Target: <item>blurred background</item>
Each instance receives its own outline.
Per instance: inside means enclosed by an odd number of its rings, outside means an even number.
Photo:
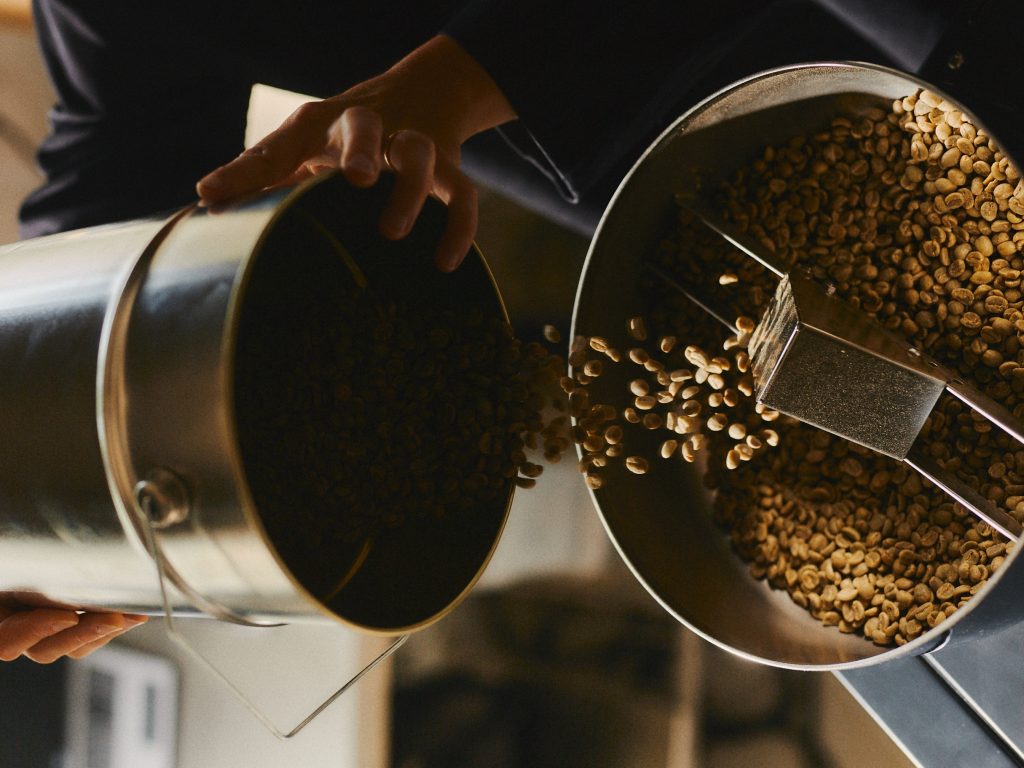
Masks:
[[[901,751],[833,675],[790,672],[750,664],[725,653],[681,628],[640,586],[614,553],[575,466],[567,461],[548,469],[537,488],[517,494],[504,537],[482,581],[466,601],[443,621],[413,636],[391,661],[376,669],[291,743],[275,740],[210,673],[166,639],[162,622],[153,621],[87,661],[42,667],[22,661],[0,666],[0,765],[5,768],[240,767],[280,766],[434,768],[615,766],[817,768],[911,765]],[[230,678],[280,725],[289,727],[384,647],[385,641],[335,629],[246,630],[194,620],[183,624],[189,638],[227,671]],[[483,189],[478,243],[491,263],[520,335],[536,337],[544,323],[553,323],[567,335],[577,280],[588,240],[510,202],[495,190]],[[52,95],[34,41],[26,2],[0,1],[0,244],[17,240],[17,204],[38,182],[33,149],[43,135]],[[257,87],[250,112],[249,141],[274,127],[301,97]]]

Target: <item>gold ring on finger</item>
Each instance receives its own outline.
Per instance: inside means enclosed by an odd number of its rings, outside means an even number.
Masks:
[[[396,169],[391,161],[390,154],[393,141],[397,135],[406,129],[399,129],[388,134],[383,143],[382,148],[382,154],[384,163],[390,170],[395,171]]]

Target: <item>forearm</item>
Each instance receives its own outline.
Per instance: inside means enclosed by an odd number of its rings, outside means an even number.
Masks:
[[[407,104],[407,117],[420,125],[411,126],[435,135],[448,135],[458,145],[471,136],[515,119],[517,114],[489,73],[452,38],[446,35],[438,35],[399,61],[384,76],[405,84],[411,92]]]
[[[719,0],[711,6],[687,0],[636,0],[630,4],[608,0],[561,0],[557,4],[534,0],[510,3],[505,0],[474,0],[444,29],[489,72],[518,115],[520,123],[505,137],[554,179],[564,197],[573,200],[613,167],[629,158],[674,109],[676,101],[702,72],[699,62],[728,57],[734,26],[772,5],[775,0]]]

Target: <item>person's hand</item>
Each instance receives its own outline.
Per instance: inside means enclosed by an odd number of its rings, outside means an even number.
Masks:
[[[145,622],[149,617],[129,614],[111,613],[78,613],[73,609],[28,606],[0,597],[0,661],[12,661],[22,656],[39,663],[49,664],[65,656],[80,659],[97,650],[128,630]]]
[[[436,253],[437,267],[448,272],[457,267],[469,249],[477,227],[477,190],[460,169],[460,146],[470,136],[515,118],[513,109],[486,72],[452,39],[438,35],[381,75],[362,83],[337,96],[300,106],[280,127],[232,161],[199,180],[196,188],[202,202],[214,206],[256,191],[296,182],[327,169],[338,168],[350,183],[364,188],[373,185],[386,166],[397,174],[392,195],[378,222],[381,235],[396,240],[406,236],[431,191],[449,206],[448,224]]]

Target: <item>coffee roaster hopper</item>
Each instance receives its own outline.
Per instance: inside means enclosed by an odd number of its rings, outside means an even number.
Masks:
[[[605,483],[591,493],[609,537],[636,578],[671,615],[694,632],[727,651],[760,663],[800,670],[844,670],[930,652],[1017,623],[1022,618],[1019,596],[1024,590],[1024,576],[1015,547],[981,590],[945,621],[902,646],[886,647],[823,625],[781,591],[753,578],[713,519],[713,493],[704,486],[701,460],[694,464],[667,462],[642,478],[610,463],[603,471]],[[926,88],[957,105],[958,100],[914,76],[885,67],[851,62],[824,62],[775,69],[732,84],[684,113],[653,142],[625,177],[602,216],[585,263],[574,310],[572,336],[603,337],[613,342],[625,334],[623,319],[648,313],[649,256],[678,219],[680,192],[697,206],[701,190],[713,189],[758,156],[766,145],[781,145],[795,135],[809,135],[828,127],[835,115],[890,107],[893,101]],[[838,300],[796,273],[781,281],[778,300],[760,328],[756,348],[763,374],[758,395],[767,404],[906,461],[967,507],[983,512],[1012,539],[1021,531],[918,454],[911,448],[921,424],[943,391],[956,396],[1019,439],[1021,433],[1014,421],[959,379],[900,341],[895,347],[872,329],[864,335],[853,331]],[[787,375],[822,359],[846,361],[838,380],[857,383],[840,400],[802,389]],[[593,401],[617,404],[628,389],[630,370],[613,365],[588,386]],[[863,401],[868,413],[885,416],[890,423],[866,424],[856,418]],[[656,452],[657,436],[638,435],[637,451]],[[902,383],[898,403],[884,385],[887,376]],[[863,387],[866,370],[873,370],[879,386]]]

